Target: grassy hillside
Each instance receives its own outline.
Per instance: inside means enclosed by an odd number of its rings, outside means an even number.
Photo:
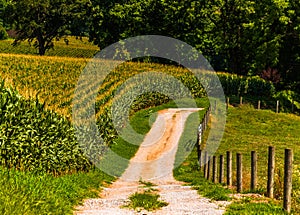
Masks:
[[[243,154],[243,190],[247,193],[250,189],[250,169],[251,151],[254,150],[258,152],[258,188],[257,192],[264,195],[266,193],[267,175],[267,168],[268,146],[275,146],[276,153],[275,188],[275,201],[268,199],[254,199],[248,198],[236,202],[228,207],[228,214],[285,214],[282,210],[283,186],[283,175],[284,149],[289,148],[293,149],[294,153],[293,195],[293,203],[292,207],[295,214],[299,212],[300,204],[299,200],[300,188],[300,147],[299,143],[300,139],[299,129],[300,125],[300,117],[292,114],[285,114],[283,113],[277,114],[269,110],[257,110],[247,104],[239,107],[229,107],[228,113],[227,122],[223,139],[215,155],[225,154],[228,150],[233,152],[233,164],[235,164],[235,155],[238,151]],[[196,186],[200,193],[212,198],[220,200],[224,199],[228,193],[236,192],[235,190],[229,191],[219,185],[215,185],[204,180],[202,174],[199,170],[197,164],[197,154],[195,150],[184,163],[180,167],[175,170],[176,177],[181,180],[190,182]],[[233,166],[234,174],[234,184],[236,183],[235,178],[235,165]],[[191,132],[186,129],[185,133]]]
[[[274,146],[275,148],[276,167],[275,172],[275,196],[278,200],[283,198],[283,176],[284,154],[284,149],[289,148],[293,149],[294,155],[293,199],[293,207],[295,211],[299,211],[300,203],[299,199],[300,187],[300,144],[299,146],[300,136],[299,130],[300,126],[300,117],[292,114],[287,114],[281,113],[277,114],[269,110],[256,110],[249,106],[245,105],[241,107],[229,109],[226,127],[223,139],[217,152],[217,155],[221,154],[225,155],[227,150],[231,150],[234,154],[234,161],[235,159],[235,153],[239,152],[243,154],[243,172],[245,181],[244,184],[244,190],[249,190],[250,186],[250,169],[251,151],[254,150],[258,153],[258,188],[262,194],[266,192],[267,176],[267,168],[268,146]]]

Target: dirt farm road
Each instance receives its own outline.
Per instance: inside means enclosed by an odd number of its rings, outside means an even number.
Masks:
[[[159,110],[157,118],[148,134],[146,136],[135,156],[131,159],[128,167],[120,178],[110,186],[103,189],[101,193],[101,198],[85,200],[83,205],[76,208],[73,215],[129,215],[133,214],[179,215],[202,214],[218,215],[224,213],[224,206],[229,202],[212,202],[208,199],[198,195],[196,190],[194,190],[189,186],[184,186],[183,183],[175,180],[172,173],[178,144],[181,135],[187,118],[190,114],[201,109],[174,109]],[[142,189],[139,182],[140,178],[144,181],[149,181],[158,186],[152,187],[157,189],[162,200],[169,204],[158,211],[151,212],[143,210],[139,211],[135,211],[130,209],[120,207],[128,203],[128,197],[132,194]]]

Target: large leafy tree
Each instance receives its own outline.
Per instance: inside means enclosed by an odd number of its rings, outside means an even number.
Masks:
[[[17,44],[21,41],[27,40],[37,48],[40,55],[44,55],[47,50],[53,47],[53,39],[59,39],[67,34],[71,26],[75,19],[82,19],[85,17],[84,10],[89,4],[89,0],[11,0],[5,11],[7,22],[13,25],[15,30],[17,31],[17,37],[13,44]]]

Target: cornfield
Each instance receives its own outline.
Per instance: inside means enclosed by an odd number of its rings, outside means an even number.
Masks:
[[[1,165],[11,168],[15,168],[21,170],[29,170],[59,174],[63,172],[72,172],[80,170],[87,170],[92,166],[83,154],[74,137],[74,132],[70,122],[63,117],[51,111],[44,110],[44,105],[37,100],[26,100],[11,88],[6,88],[2,80],[0,87],[0,159]]]
[[[71,121],[73,95],[79,77],[89,59],[62,57],[41,57],[25,55],[5,54],[0,54],[0,77],[6,81],[1,84],[1,111],[0,158],[2,165],[27,170],[35,170],[56,173],[81,170],[87,170],[93,167],[89,161],[85,158],[76,141]],[[128,99],[135,100],[130,107],[130,114],[142,109],[159,105],[167,102],[177,95],[188,96],[180,93],[185,91],[178,88],[168,77],[164,78],[160,76],[149,78],[145,77],[140,80],[141,86],[149,89],[149,85],[156,83],[158,89],[166,89],[170,97],[157,92],[147,92],[135,98],[126,92],[135,91],[134,84],[130,84],[122,91],[122,85],[129,79],[150,71],[162,72],[175,78],[187,88],[193,98],[197,98],[207,96],[204,88],[193,74],[185,68],[155,64],[126,62],[120,65],[106,77],[99,90],[95,103],[97,124],[101,135],[107,145],[112,144],[117,135],[116,129],[112,121],[111,110],[113,101],[122,104]],[[232,93],[237,94],[241,92],[241,85],[244,93],[246,88],[239,83],[241,78],[226,74],[220,73],[219,76],[226,93]],[[247,79],[247,92],[251,93],[255,90],[272,90],[271,86],[260,78]],[[117,126],[122,127],[124,119],[119,117]],[[202,77],[202,83],[209,82],[210,78]],[[122,112],[124,108],[120,106],[113,112]],[[215,83],[208,83],[213,89]],[[17,91],[13,90],[8,86],[14,87]],[[260,84],[263,88],[257,88]],[[117,96],[118,89],[121,89]]]

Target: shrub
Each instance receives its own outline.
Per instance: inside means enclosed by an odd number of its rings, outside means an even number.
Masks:
[[[218,76],[223,87],[224,93],[228,96],[233,95],[240,96],[245,95],[259,97],[268,97],[268,98],[273,96],[275,92],[275,88],[272,82],[264,80],[258,76],[253,76],[247,77],[243,76],[239,76],[235,74],[223,73],[218,73]]]

